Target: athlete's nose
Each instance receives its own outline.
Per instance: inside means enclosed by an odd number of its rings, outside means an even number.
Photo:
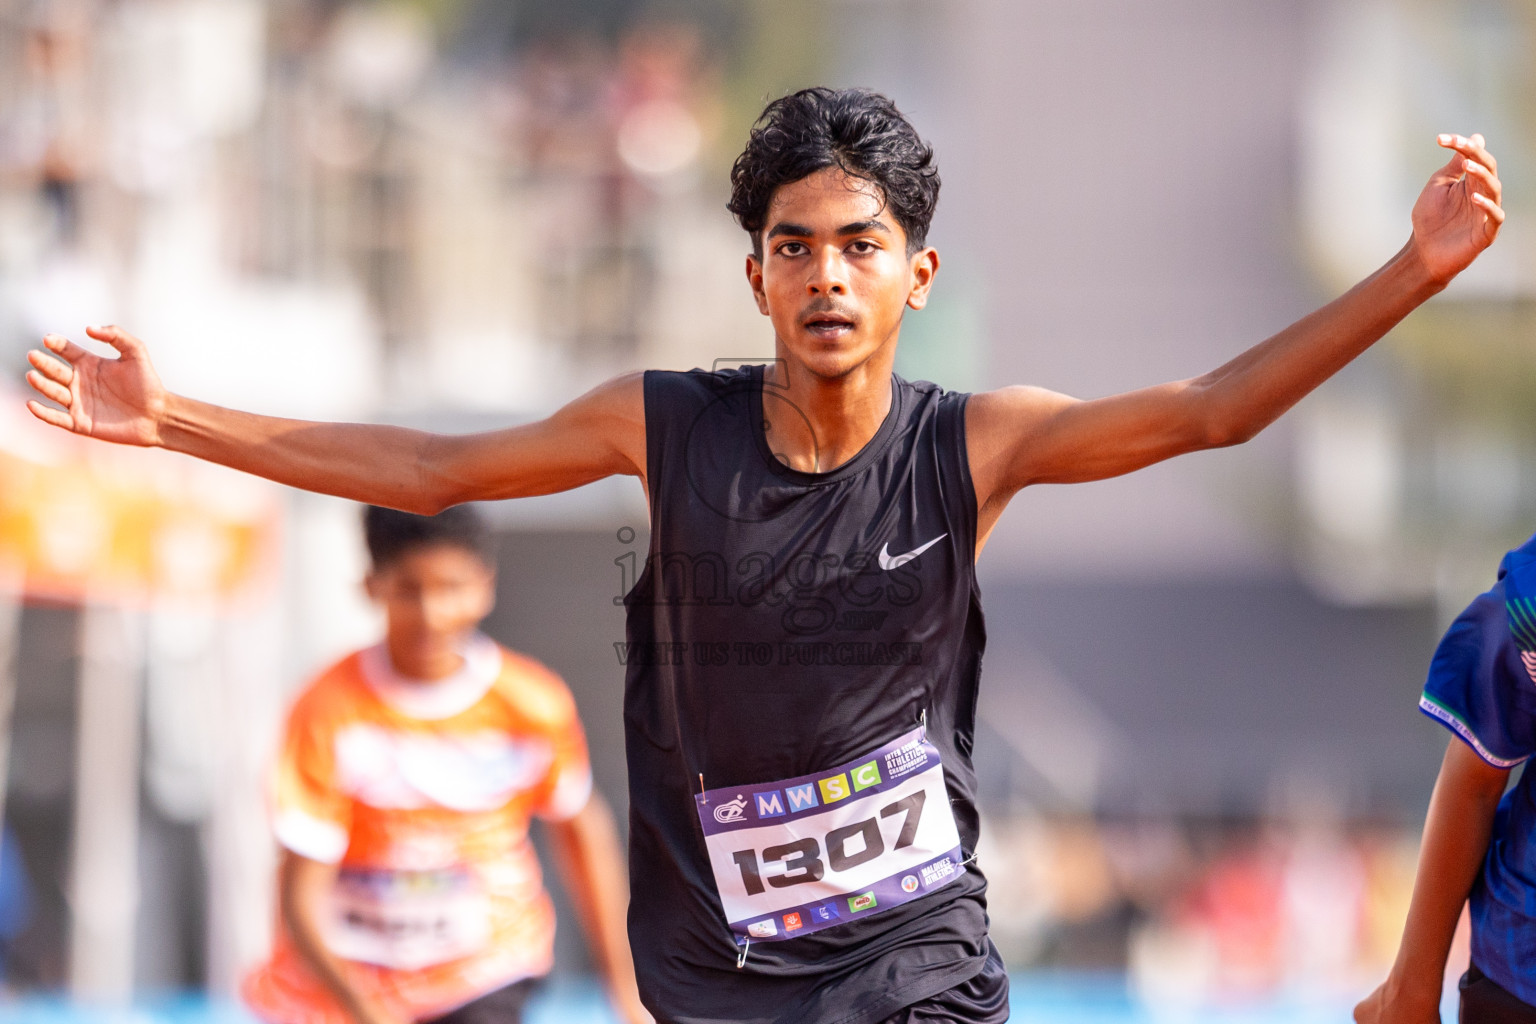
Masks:
[[[435,593],[427,593],[422,595],[419,606],[420,619],[425,629],[435,633],[451,631],[461,613],[454,595]]]
[[[814,260],[810,277],[807,283],[808,292],[813,295],[843,295],[847,293],[846,264],[839,250],[835,247],[825,247],[818,258]]]

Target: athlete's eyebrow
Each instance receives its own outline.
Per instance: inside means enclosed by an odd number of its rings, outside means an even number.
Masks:
[[[870,219],[847,224],[837,229],[836,234],[840,236],[854,235],[876,230],[889,234],[892,229],[880,220]],[[790,222],[780,222],[767,231],[766,237],[770,239],[786,235],[795,236],[810,236],[815,233],[810,227]]]
[[[889,234],[891,229],[882,221],[871,219],[847,224],[840,228],[837,233],[841,236],[860,234],[873,230],[877,230]]]
[[[770,239],[786,235],[799,236],[809,236],[814,233],[809,227],[791,222],[779,222],[768,231],[766,237]]]

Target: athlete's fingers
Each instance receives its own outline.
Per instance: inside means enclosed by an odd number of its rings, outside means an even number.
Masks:
[[[66,412],[43,404],[35,400],[28,400],[27,405],[28,410],[37,418],[48,424],[68,430],[73,430],[73,420]]]
[[[1488,168],[1472,160],[1465,160],[1464,165],[1464,171],[1475,192],[1479,192],[1497,201],[1501,198],[1501,182]]]
[[[123,356],[138,356],[143,354],[144,346],[141,340],[116,325],[109,325],[100,327],[88,326],[85,332],[93,338],[111,345]]]
[[[1443,134],[1437,137],[1437,143],[1445,148],[1451,149],[1462,156],[1482,164],[1497,174],[1497,162],[1485,147],[1485,140],[1481,134],[1475,134],[1470,137],[1452,134]]]
[[[85,349],[61,335],[53,334],[44,335],[43,342],[45,347],[62,358],[72,363],[89,354]]]
[[[26,375],[26,381],[33,389],[45,397],[67,408],[71,402],[71,394],[67,387],[48,378],[36,370],[31,370]]]
[[[1486,147],[1486,141],[1482,133],[1474,133],[1469,140],[1478,151],[1474,159],[1489,167],[1496,175],[1497,171],[1496,160]]]
[[[1501,206],[1492,199],[1478,192],[1473,192],[1471,198],[1472,202],[1482,208],[1489,218],[1494,232],[1504,223],[1506,215]]]
[[[30,350],[27,354],[28,361],[39,373],[51,380],[68,387],[73,380],[74,370],[71,365],[37,350]]]

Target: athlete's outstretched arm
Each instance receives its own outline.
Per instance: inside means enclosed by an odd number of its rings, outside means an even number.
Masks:
[[[116,348],[119,358],[102,358],[55,334],[43,339],[49,354],[33,349],[27,381],[45,401],[34,399],[27,406],[36,417],[62,429],[116,443],[167,448],[307,490],[428,514],[463,501],[522,497],[571,489],[607,476],[645,474],[645,430],[641,374],[622,376],[589,392],[542,421],[492,432],[468,435],[443,435],[393,426],[307,422],[235,411],[171,394],[161,385],[143,342],[118,327],[88,328],[87,334]]]
[[[1487,764],[1459,737],[1451,737],[1427,812],[1415,883],[1398,955],[1387,980],[1356,1007],[1353,1015],[1359,1024],[1439,1024],[1441,985],[1452,940],[1463,907],[1488,850],[1496,810],[1510,772]]]
[[[973,396],[967,412],[968,446],[980,506],[997,508],[1022,487],[1039,482],[1077,482],[1114,477],[1191,450],[1232,445],[1249,439],[1380,338],[1412,310],[1440,290],[1494,240],[1504,219],[1496,164],[1480,136],[1439,136],[1439,144],[1454,151],[1449,162],[1432,176],[1413,208],[1411,240],[1382,268],[1336,300],[1204,376],[1090,401],[1080,401],[1039,388],[1015,387]]]

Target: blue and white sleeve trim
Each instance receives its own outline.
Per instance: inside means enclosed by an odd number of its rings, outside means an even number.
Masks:
[[[1493,754],[1478,738],[1464,721],[1452,711],[1434,700],[1429,695],[1423,694],[1419,702],[1420,710],[1448,727],[1464,741],[1486,762],[1496,768],[1509,769],[1523,762],[1527,757],[1508,759],[1501,758]]]

